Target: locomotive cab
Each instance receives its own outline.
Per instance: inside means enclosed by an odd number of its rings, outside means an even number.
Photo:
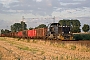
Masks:
[[[62,26],[61,29],[62,27],[61,31],[62,29],[62,35],[61,33],[62,38],[60,39],[64,40],[62,39],[67,40],[73,40],[73,37],[71,31],[70,26]]]
[[[66,40],[72,40],[72,36],[70,31],[70,27],[68,26],[62,26],[58,23],[52,23],[48,25],[48,27],[47,36],[46,34],[47,38],[51,39],[55,39]]]
[[[48,28],[47,37],[51,39],[57,39],[57,35],[59,35],[59,30],[60,24],[58,23],[52,23],[48,25]]]

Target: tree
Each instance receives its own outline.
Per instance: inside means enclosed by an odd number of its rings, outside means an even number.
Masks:
[[[20,31],[21,31],[22,27],[20,23],[15,23],[13,26],[13,27],[15,30],[15,32]]]
[[[4,34],[12,32],[6,29],[5,30],[1,29],[1,34]]]
[[[40,28],[44,28],[48,27],[44,24],[40,24],[37,28],[36,26],[35,29]]]
[[[73,33],[77,33],[81,32],[80,25],[81,27],[81,25],[80,21],[76,19],[74,21],[73,19],[71,20],[65,19],[67,20],[64,19],[62,20],[59,21],[59,22],[61,26],[70,26],[71,28],[71,32]]]
[[[11,25],[11,32],[15,32],[15,26]]]
[[[81,30],[77,25],[75,28],[74,26],[71,30],[72,33],[80,33],[81,31]]]
[[[15,32],[25,30],[27,30],[27,24],[24,23],[26,22],[21,21],[21,23],[15,23],[12,25],[11,26],[11,32]]]
[[[5,32],[2,28],[1,30],[1,34],[4,34]]]
[[[10,31],[6,29],[5,28],[5,33],[10,33],[12,31]]]
[[[27,24],[26,26],[25,22],[21,21],[21,30],[27,30]]]
[[[34,28],[30,27],[29,30],[32,30]]]
[[[45,24],[41,24],[37,27],[40,28],[46,28],[46,25]]]
[[[76,26],[80,27],[81,25],[80,21],[78,20],[71,20],[71,23],[72,27],[76,27]]]
[[[89,26],[88,24],[84,24],[82,28],[82,29],[84,32],[88,32],[90,27]]]

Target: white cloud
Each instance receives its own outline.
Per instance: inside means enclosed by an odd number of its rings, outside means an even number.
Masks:
[[[16,0],[0,0],[0,2],[4,4],[7,4],[18,1]]]
[[[36,2],[41,2],[43,0],[36,0]]]
[[[75,1],[87,1],[85,0],[72,0]]]
[[[64,6],[68,5],[72,4],[70,5],[76,5],[81,3],[66,3],[60,2],[60,4]]]
[[[81,17],[80,19],[82,18],[82,20],[84,19],[88,20],[87,24],[88,23],[90,23],[90,21],[88,19],[90,18],[83,18],[84,17],[90,17],[90,3],[89,5],[90,0],[0,0],[0,9],[1,7],[0,12],[0,20],[4,20],[5,23],[5,21],[7,22],[8,20],[8,23],[20,22],[22,18],[22,16],[25,16],[25,18],[35,18],[44,17],[48,18],[46,17],[51,17],[55,16],[61,18],[57,20],[56,21],[56,22],[61,19],[70,19],[68,18],[73,19],[79,19],[77,18]],[[40,21],[40,23],[47,22],[47,20],[42,20],[44,19],[41,20],[43,21],[39,20],[38,21],[36,20],[31,20],[29,19],[25,22],[28,22],[29,25],[27,25],[32,27],[33,25],[34,27],[39,23],[35,24],[34,22],[36,22]],[[48,23],[52,22],[52,20],[48,20],[50,22]],[[2,23],[1,21],[0,23]],[[10,23],[9,25],[11,25]],[[84,24],[84,21],[83,22]]]

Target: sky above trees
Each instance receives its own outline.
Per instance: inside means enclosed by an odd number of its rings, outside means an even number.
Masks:
[[[53,22],[53,19],[50,18],[53,18],[55,15],[56,19],[55,19],[57,23],[59,20],[66,19],[76,19],[80,20],[81,24],[81,25],[86,24],[90,24],[90,0],[0,0],[0,22],[1,26],[0,24],[0,29],[4,29],[6,28],[10,29],[10,25],[15,24],[13,23],[20,22],[22,20],[22,16],[24,16],[25,19],[23,20],[27,23],[28,27],[34,27],[38,25],[43,23],[47,25],[49,23]],[[33,19],[33,18],[37,18],[38,19]],[[46,19],[47,18],[49,19]]]

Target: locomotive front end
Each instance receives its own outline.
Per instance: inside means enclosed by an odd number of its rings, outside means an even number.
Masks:
[[[52,23],[50,24],[49,24],[47,33],[46,37],[50,39],[65,40],[73,40],[73,37],[71,32],[70,31],[70,26],[62,26],[58,23]]]
[[[70,30],[70,26],[63,26],[59,27],[59,32],[60,30],[58,38],[62,40],[73,40],[73,36]]]

